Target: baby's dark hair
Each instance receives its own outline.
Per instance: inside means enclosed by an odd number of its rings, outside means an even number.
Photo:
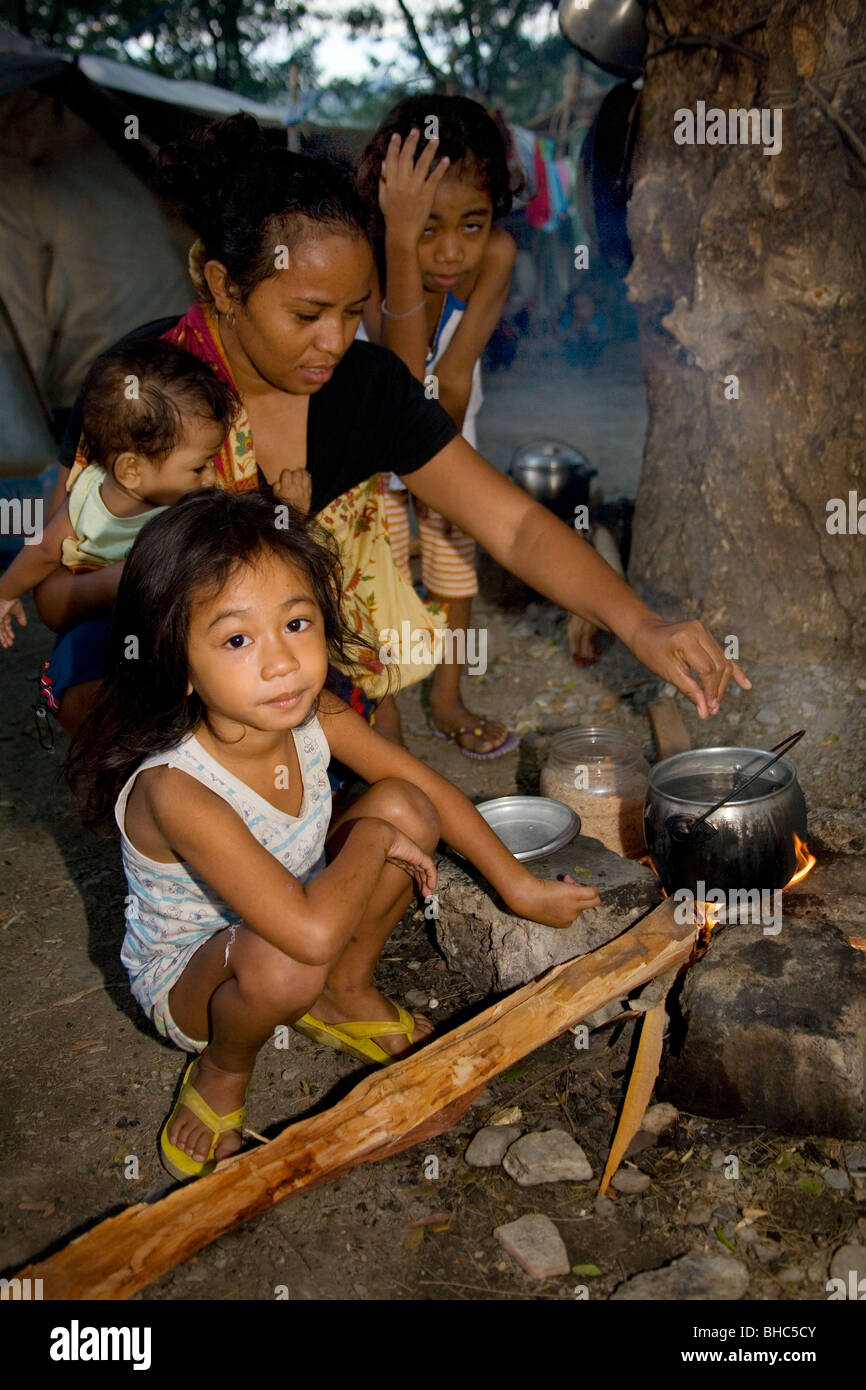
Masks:
[[[184,140],[169,145],[161,152],[156,188],[197,233],[204,246],[205,258],[222,262],[243,304],[258,285],[278,273],[277,246],[291,248],[305,238],[323,231],[366,239],[365,212],[348,174],[330,159],[299,154],[271,143],[252,117],[243,113],[210,124]]]
[[[356,186],[367,208],[371,234],[375,237],[382,235],[384,227],[378,196],[380,172],[392,135],[396,133],[405,139],[414,127],[420,131],[415,162],[428,144],[425,134],[432,116],[438,123],[439,144],[435,164],[443,157],[449,157],[450,172],[464,173],[489,193],[493,206],[493,221],[499,220],[510,211],[514,194],[520,191],[522,180],[509,170],[505,145],[497,124],[480,103],[465,97],[429,93],[406,98],[393,107],[374,134],[363,153],[356,176]]]
[[[109,469],[116,455],[128,451],[142,454],[157,466],[185,441],[187,420],[192,416],[219,424],[227,435],[239,405],[238,397],[203,361],[164,339],[142,339],[119,344],[99,357],[92,366],[82,387],[82,432],[89,457]]]
[[[261,492],[230,493],[216,488],[189,494],[142,527],[125,564],[114,611],[104,680],[95,706],[75,738],[66,762],[67,775],[89,825],[106,831],[114,828],[114,805],[122,787],[144,758],[176,745],[208,716],[197,694],[188,695],[188,637],[193,596],[219,592],[237,569],[255,566],[268,556],[281,557],[306,576],[322,614],[329,662],[358,670],[358,655],[375,656],[374,646],[348,628],[341,608],[342,574],[336,540],[312,521]]]

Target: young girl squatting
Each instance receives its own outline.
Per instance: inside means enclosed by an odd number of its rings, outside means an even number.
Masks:
[[[580,910],[599,904],[596,888],[536,878],[509,853],[463,794],[404,749],[376,734],[361,717],[324,688],[329,661],[350,657],[352,637],[342,624],[336,560],[310,523],[293,513],[288,529],[277,527],[274,502],[259,494],[210,491],[188,496],[148,525],[132,549],[119,590],[104,690],[69,755],[72,783],[86,793],[89,820],[119,827],[129,892],[122,957],[136,998],[159,1032],[198,1058],[191,1063],[160,1141],[162,1161],[176,1177],[198,1176],[240,1147],[245,1094],[257,1053],[279,1025],[291,1024],[320,1041],[382,1064],[430,1035],[430,1022],[385,999],[372,983],[376,961],[415,892],[432,895],[437,879],[431,855],[440,837],[472,861],[515,913],[551,927],[568,927]],[[332,754],[371,785],[333,818],[327,765]],[[139,659],[124,659],[125,636],[139,635]]]

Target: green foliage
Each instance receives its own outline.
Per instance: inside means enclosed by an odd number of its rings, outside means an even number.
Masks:
[[[67,4],[54,0],[0,0],[0,22],[42,44],[69,51],[99,53],[167,76],[205,81],[263,101],[287,101],[291,66],[295,67],[301,92],[319,84],[324,90],[313,116],[371,129],[404,92],[428,88],[474,96],[507,112],[509,118],[522,123],[559,102],[566,60],[573,50],[559,34],[551,31],[549,0],[456,0],[441,5],[432,0],[395,0],[386,12],[380,6],[360,0],[342,12],[318,10],[314,0],[133,0]],[[315,51],[319,36],[336,25],[350,38],[378,38],[391,17],[405,25],[405,51],[396,83],[391,74],[391,66],[372,56],[362,79],[331,78],[317,70]],[[291,56],[268,59],[267,44],[290,35]]]

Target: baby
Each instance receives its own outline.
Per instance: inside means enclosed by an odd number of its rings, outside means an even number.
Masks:
[[[123,343],[98,358],[85,380],[81,396],[84,440],[91,463],[75,478],[64,505],[52,515],[38,544],[25,546],[0,581],[0,646],[10,647],[14,640],[12,617],[27,625],[20,596],[40,583],[61,563],[74,571],[93,569],[124,560],[143,526],[186,493],[215,484],[214,457],[222,447],[239,402],[232,391],[203,362],[169,342],[160,339]]]

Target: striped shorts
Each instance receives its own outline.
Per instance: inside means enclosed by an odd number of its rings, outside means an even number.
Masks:
[[[422,552],[422,580],[429,593],[447,599],[474,597],[479,592],[475,564],[475,541],[438,513],[416,504],[416,513]],[[390,540],[395,563],[410,578],[409,553],[409,491],[388,489],[384,493]]]

